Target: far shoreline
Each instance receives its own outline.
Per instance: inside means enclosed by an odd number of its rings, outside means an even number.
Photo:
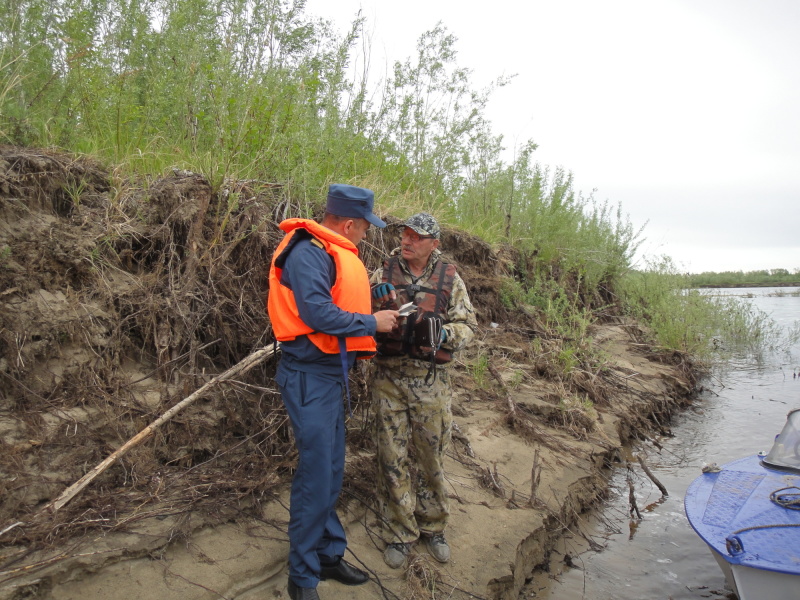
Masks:
[[[772,287],[800,287],[800,282],[766,282],[762,283],[740,283],[718,284],[706,284],[691,286],[693,288],[749,288]]]

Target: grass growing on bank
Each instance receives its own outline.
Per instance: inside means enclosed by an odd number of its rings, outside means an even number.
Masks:
[[[546,327],[563,342],[552,349],[564,374],[597,367],[586,340],[591,322],[619,308],[649,323],[663,346],[703,355],[711,338],[725,330],[760,329],[763,323],[695,294],[677,293],[685,283],[669,267],[632,272],[632,258],[643,238],[618,206],[575,191],[571,172],[538,164],[532,140],[517,146],[512,161],[505,160],[503,138],[493,132],[485,110],[493,91],[511,82],[501,77],[485,88],[475,88],[470,70],[458,65],[457,40],[442,24],[420,35],[414,56],[395,63],[373,90],[368,47],[362,44],[363,19],[357,19],[343,36],[335,33],[330,24],[306,13],[304,0],[250,0],[240,3],[211,3],[200,0],[172,3],[69,2],[54,6],[41,0],[26,0],[0,5],[0,143],[60,148],[97,157],[123,174],[157,175],[179,167],[204,174],[217,193],[227,180],[250,180],[279,187],[282,195],[308,217],[319,210],[327,184],[337,180],[375,189],[380,211],[402,217],[423,209],[492,243],[509,243],[515,248],[513,274],[502,294],[509,306],[527,305],[537,311]]]
[[[646,270],[633,272],[623,279],[620,291],[627,308],[633,316],[648,324],[659,343],[667,348],[680,350],[707,361],[742,353],[757,355],[766,350],[779,350],[796,342],[798,338],[797,330],[784,331],[766,314],[741,298],[730,296],[714,296],[687,287],[687,277],[679,273],[670,259],[665,258],[658,262],[650,264]]]
[[[218,191],[226,180],[256,180],[279,185],[288,199],[311,215],[319,206],[329,183],[339,180],[375,189],[380,210],[401,216],[420,209],[432,212],[443,222],[459,226],[491,242],[509,240],[532,260],[522,267],[575,273],[588,291],[624,271],[636,246],[638,236],[619,207],[599,202],[574,190],[572,175],[562,169],[551,169],[535,162],[536,143],[529,141],[516,148],[513,160],[505,161],[503,138],[493,132],[485,110],[494,89],[510,84],[510,78],[499,78],[483,89],[474,86],[470,70],[458,65],[457,40],[442,24],[419,35],[415,55],[394,64],[373,90],[368,48],[361,43],[363,19],[357,19],[343,36],[335,33],[329,23],[306,13],[304,1],[251,0],[237,4],[191,1],[173,4],[98,2],[61,4],[55,14],[42,0],[27,0],[0,6],[0,63],[11,67],[0,72],[0,141],[24,146],[57,147],[94,156],[124,172],[154,176],[176,167],[204,174]]]

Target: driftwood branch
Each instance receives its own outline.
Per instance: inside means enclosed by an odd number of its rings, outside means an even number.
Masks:
[[[59,496],[45,507],[40,513],[54,513],[64,506],[85,488],[89,483],[106,470],[131,449],[147,439],[160,427],[215,386],[248,371],[253,367],[274,354],[276,346],[268,345],[250,354],[235,365],[209,381],[193,393],[172,407],[106,458],[80,479],[69,487]]]
[[[487,466],[485,469],[481,469],[484,484],[498,496],[502,498],[506,498],[506,491],[500,480],[500,476],[497,470],[497,463],[492,461],[493,469]]]
[[[489,362],[488,367],[489,371],[498,383],[502,392],[505,396],[506,401],[510,415],[515,414],[516,410],[515,404],[503,380],[501,375],[496,368]]]
[[[0,532],[0,536],[1,536],[15,528],[19,526],[24,525],[24,522],[19,521],[8,526],[1,531]]]
[[[640,455],[637,455],[636,457],[643,470],[647,475],[659,489],[664,497],[669,495],[666,488],[654,475],[650,470]]]
[[[531,472],[531,492],[529,500],[529,505],[533,508],[536,504],[537,496],[537,492],[540,481],[542,468],[540,464],[539,448],[535,449],[533,464]]]
[[[635,512],[637,518],[640,519],[642,518],[636,500],[634,486],[632,479],[629,474],[627,481],[629,488],[629,494],[630,514],[632,517]]]

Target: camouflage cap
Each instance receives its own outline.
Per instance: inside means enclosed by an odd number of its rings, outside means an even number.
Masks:
[[[432,236],[439,240],[441,231],[439,225],[434,217],[427,213],[421,212],[413,215],[406,220],[404,226],[410,228],[420,235],[427,236]]]

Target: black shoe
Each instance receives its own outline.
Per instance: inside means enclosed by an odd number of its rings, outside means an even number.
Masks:
[[[322,566],[321,569],[320,579],[325,580],[329,579],[337,581],[346,585],[360,585],[368,581],[369,577],[367,573],[355,567],[341,558],[337,564],[330,566]]]
[[[319,596],[315,588],[305,588],[297,586],[290,578],[288,584],[288,592],[290,600],[320,600]]]

